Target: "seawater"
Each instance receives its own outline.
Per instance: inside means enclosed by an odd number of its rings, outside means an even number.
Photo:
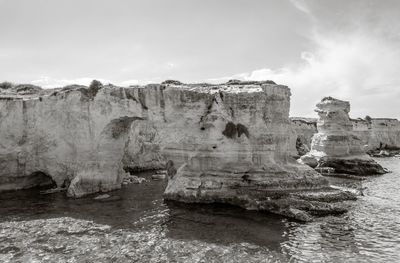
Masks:
[[[357,201],[351,202],[350,212],[340,216],[321,217],[310,223],[298,223],[272,214],[245,211],[235,207],[216,205],[188,205],[163,202],[162,195],[166,182],[149,180],[139,185],[131,185],[109,194],[121,199],[108,202],[93,200],[93,196],[79,199],[68,199],[61,193],[41,196],[37,190],[0,193],[0,262],[400,262],[400,158],[388,158],[376,160],[382,165],[393,172],[382,176],[371,177],[363,181],[357,181],[331,178],[331,184],[362,189],[363,194]],[[142,174],[149,179],[151,174]]]

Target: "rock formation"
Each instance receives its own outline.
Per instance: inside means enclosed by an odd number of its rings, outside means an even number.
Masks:
[[[69,195],[78,197],[90,193],[101,191],[107,191],[119,188],[126,171],[122,168],[126,166],[134,170],[157,168],[163,167],[164,160],[153,144],[156,132],[149,122],[144,121],[143,106],[132,98],[137,91],[108,86],[95,91],[80,86],[67,88],[49,93],[40,92],[35,95],[23,96],[19,94],[4,94],[0,99],[0,190],[20,189],[32,187],[42,183],[45,177],[50,178],[59,186],[70,183],[68,190]]]
[[[381,118],[367,118],[365,119],[358,119],[352,120],[353,126],[353,132],[361,139],[363,143],[366,147],[369,152],[378,152],[382,150],[390,152],[400,152],[400,123],[397,119]]]
[[[291,156],[291,131],[289,118],[290,90],[285,86],[277,85],[270,81],[262,82],[249,82],[231,81],[222,85],[199,84],[184,84],[174,81],[168,81],[161,84],[123,88],[110,85],[91,87],[73,86],[50,91],[39,90],[22,95],[17,91],[4,92],[0,97],[0,190],[25,188],[44,183],[44,178],[50,178],[60,187],[68,185],[68,195],[76,197],[95,192],[103,192],[119,188],[128,171],[156,169],[166,166],[169,180],[165,195],[166,199],[188,202],[200,202],[205,203],[220,202],[238,205],[245,208],[264,210],[308,221],[313,214],[339,213],[346,211],[338,201],[354,198],[347,193],[329,188],[327,180],[307,166],[298,164]],[[32,179],[39,174],[43,177],[38,178]]]
[[[350,110],[350,103],[346,101],[342,101],[331,97],[327,97],[317,104],[316,112],[318,113],[319,117],[317,124],[318,133],[312,137],[311,151],[300,158],[300,162],[307,164],[312,167],[320,167],[318,168],[328,167],[333,168],[335,173],[359,175],[366,175],[381,174],[385,173],[384,169],[366,154],[366,150],[361,140],[353,132],[353,126],[348,114]]]
[[[394,153],[399,152],[400,148],[400,123],[397,119],[383,118],[370,118],[362,119],[350,119],[353,126],[353,134],[360,138],[368,153],[378,153],[382,150]],[[296,134],[293,138],[292,146],[299,146],[305,148],[310,148],[313,135],[318,132],[317,129],[317,119],[296,117],[292,117],[291,120],[293,128]],[[297,150],[300,154],[302,150],[297,147]]]
[[[344,193],[332,191],[325,180],[318,174],[304,166],[298,165],[290,156],[290,142],[291,130],[288,116],[290,93],[288,87],[266,83],[254,83],[245,85],[241,83],[234,83],[230,85],[198,87],[190,89],[180,86],[179,90],[186,89],[186,95],[197,99],[183,102],[185,112],[175,108],[174,112],[179,115],[176,119],[185,120],[186,134],[179,143],[182,152],[187,156],[183,165],[171,170],[168,185],[165,191],[165,198],[184,202],[207,203],[229,203],[250,209],[265,210],[309,221],[311,214],[319,214],[344,212],[340,205],[326,203],[325,195],[336,201],[353,198]]]
[[[291,145],[296,146],[293,148],[294,156],[298,155],[297,158],[309,152],[311,145],[312,137],[317,131],[316,119],[310,118],[291,117],[290,119],[292,128],[295,134],[291,138],[292,140]]]

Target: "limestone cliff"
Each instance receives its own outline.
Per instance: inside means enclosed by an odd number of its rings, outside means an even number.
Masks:
[[[381,118],[371,118],[369,119],[351,119],[353,127],[353,134],[360,138],[367,151],[382,150],[400,150],[400,123],[397,119]],[[291,145],[296,145],[296,138],[298,143],[302,143],[299,146],[310,148],[313,135],[318,132],[317,129],[317,119],[304,118],[298,117],[291,118],[292,126],[296,134]]]
[[[104,87],[90,88],[75,86],[49,91],[38,90],[21,95],[18,91],[0,95],[0,189],[14,189],[30,187],[43,182],[43,176],[51,177],[58,186],[68,185],[68,195],[77,197],[91,193],[119,188],[126,172],[161,168],[166,164],[170,179],[164,196],[168,199],[189,202],[224,202],[252,209],[266,210],[308,221],[312,214],[336,213],[346,211],[336,201],[353,198],[346,193],[331,189],[325,179],[307,166],[298,164],[291,156],[291,137],[293,133],[289,119],[290,90],[285,86],[277,85],[272,82],[245,82],[233,81],[220,85],[198,84],[183,84],[172,80],[162,84],[122,88],[109,85]]]
[[[295,134],[291,137],[292,139],[291,144],[293,148],[294,155],[298,155],[299,157],[305,154],[310,150],[312,138],[317,131],[316,119],[312,118],[291,117],[290,119],[292,128]]]
[[[227,85],[196,88],[179,87],[180,90],[186,89],[186,94],[195,99],[181,101],[184,111],[176,108],[172,111],[177,115],[174,120],[185,120],[185,134],[179,144],[182,152],[187,158],[182,166],[177,166],[169,172],[169,182],[164,194],[167,199],[186,202],[207,203],[217,202],[234,204],[250,209],[264,210],[308,221],[311,214],[343,212],[342,208],[336,204],[327,204],[325,200],[343,200],[351,198],[346,193],[329,190],[328,183],[317,173],[303,165],[298,165],[291,156],[291,140],[292,132],[288,116],[290,100],[290,92],[288,87],[265,83],[257,83],[245,85],[239,83],[235,85]],[[167,159],[175,159],[171,156]]]
[[[370,118],[366,119],[358,119],[352,120],[354,133],[359,137],[366,146],[368,150],[385,149],[389,150],[392,149],[400,149],[400,123],[397,119],[379,118]]]
[[[71,183],[68,192],[72,196],[81,196],[85,194],[101,191],[107,191],[120,187],[120,182],[125,174],[123,167],[128,166],[134,169],[160,168],[163,164],[163,160],[157,151],[146,152],[152,150],[155,130],[145,120],[143,107],[134,96],[135,90],[129,90],[108,86],[96,91],[81,87],[74,87],[52,92],[32,94],[19,96],[7,94],[0,97],[0,190],[28,188],[40,183],[36,175],[47,175],[59,186]]]
[[[317,104],[316,112],[318,113],[319,117],[317,124],[318,133],[314,134],[311,145],[311,151],[300,158],[300,162],[305,163],[313,167],[329,167],[334,168],[336,173],[340,173],[360,175],[383,174],[385,170],[366,154],[366,150],[361,139],[356,136],[353,132],[353,126],[348,114],[350,110],[350,103],[346,101],[342,101],[331,97],[327,97]]]

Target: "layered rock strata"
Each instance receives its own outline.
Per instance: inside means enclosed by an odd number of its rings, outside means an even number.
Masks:
[[[233,204],[249,209],[265,210],[304,220],[309,220],[312,214],[321,214],[337,212],[344,212],[343,207],[336,202],[329,203],[320,195],[341,196],[333,199],[337,201],[350,198],[347,194],[330,189],[327,182],[317,173],[305,166],[298,165],[291,156],[291,130],[288,116],[289,110],[290,91],[287,87],[265,83],[257,83],[250,85],[225,85],[217,87],[206,87],[191,89],[190,93],[200,101],[199,106],[187,103],[183,108],[192,108],[192,110],[183,111],[175,109],[178,119],[186,120],[186,127],[194,130],[189,130],[193,137],[183,136],[179,144],[187,154],[186,162],[176,170],[169,171],[169,181],[165,193],[165,198],[184,202],[211,203],[219,202]],[[310,191],[315,195],[313,200],[307,199]]]
[[[386,171],[370,157],[366,154],[366,150],[362,141],[353,132],[353,126],[348,114],[350,110],[350,103],[346,101],[342,101],[331,97],[327,97],[317,104],[316,112],[318,113],[319,117],[317,124],[318,133],[313,136],[311,146],[311,151],[300,158],[300,162],[307,164],[312,167],[324,168],[325,167],[333,168],[335,173],[359,175],[365,175],[382,174]]]
[[[398,119],[382,118],[368,118],[364,119],[358,118],[360,119],[350,119],[353,126],[353,133],[360,139],[368,152],[377,152],[381,151],[398,152],[400,149],[400,123]],[[291,120],[293,128],[296,134],[291,145],[297,146],[297,151],[301,154],[305,149],[310,148],[313,135],[318,132],[317,129],[317,119],[296,117],[292,117]]]
[[[25,183],[38,173],[51,179],[59,186],[68,185],[68,195],[76,197],[91,193],[120,188],[127,171],[133,171],[162,168],[166,164],[169,180],[165,193],[165,199],[180,201],[208,203],[219,202],[237,205],[249,209],[264,210],[308,221],[314,214],[341,213],[345,211],[340,201],[354,198],[347,193],[329,188],[327,180],[307,166],[298,164],[291,156],[291,142],[292,131],[288,117],[289,111],[290,90],[285,86],[277,85],[272,82],[245,82],[233,81],[219,85],[200,84],[192,85],[171,81],[166,83],[126,88],[108,86],[93,88],[73,86],[48,92],[42,90],[25,94],[3,94],[0,98],[0,184],[3,190],[25,188],[43,182]]]

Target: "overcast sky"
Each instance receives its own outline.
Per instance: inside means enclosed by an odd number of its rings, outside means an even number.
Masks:
[[[324,96],[332,96],[350,101],[352,106],[351,117],[400,117],[400,0],[326,0],[128,0],[0,0],[0,81],[6,80],[18,83],[31,83],[45,87],[61,86],[72,83],[86,84],[94,78],[120,85],[155,82],[160,82],[166,79],[176,79],[185,82],[221,82],[233,78],[257,80],[271,79],[278,83],[288,85],[292,91],[291,116],[315,116],[313,110],[316,103]]]

